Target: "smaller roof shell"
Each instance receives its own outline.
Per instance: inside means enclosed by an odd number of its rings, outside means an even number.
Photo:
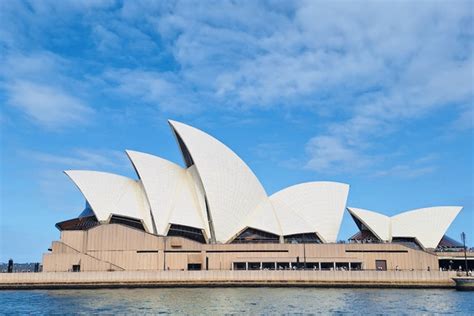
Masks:
[[[188,226],[205,230],[209,237],[209,231],[205,217],[205,209],[204,199],[194,176],[192,168],[185,169],[178,165],[160,157],[145,153],[128,150],[126,151],[136,171],[143,184],[152,212],[157,234],[166,235],[170,224],[176,224]]]
[[[351,207],[347,208],[349,212],[363,223],[368,229],[383,241],[392,241],[393,238],[414,238],[425,248],[436,248],[449,227],[463,207],[457,206],[440,206],[436,207],[423,208],[407,211],[391,217],[375,212]]]
[[[331,182],[308,182],[285,188],[269,197],[274,206],[275,211],[280,220],[284,235],[308,232],[317,232],[324,242],[336,242],[349,191],[349,185],[343,183]]]
[[[436,248],[445,233],[462,208],[458,206],[439,206],[412,210],[396,215],[391,218],[392,230],[392,237],[416,237],[419,242],[426,248]]]
[[[379,213],[367,210],[356,208],[348,207],[347,209],[351,215],[355,217],[364,224],[364,226],[372,232],[378,238],[383,241],[387,241],[391,240],[390,231],[390,217],[384,215]]]
[[[114,174],[96,171],[78,170],[69,170],[64,172],[76,185],[82,193],[100,222],[108,222],[113,214],[141,220],[147,232],[153,232],[150,208],[143,189],[141,182],[122,176]]]

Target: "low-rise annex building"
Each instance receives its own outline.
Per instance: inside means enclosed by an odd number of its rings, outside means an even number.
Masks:
[[[183,156],[185,167],[153,155],[129,150],[125,151],[137,174],[137,179],[96,171],[70,170],[65,172],[86,198],[86,208],[77,218],[57,223],[62,238],[52,244],[51,251],[43,256],[43,271],[168,270],[201,270],[316,269],[320,270],[403,269],[418,270],[439,269],[437,254],[426,250],[438,244],[461,207],[434,208],[406,213],[390,218],[378,213],[352,208],[348,209],[361,231],[351,239],[351,243],[336,243],[349,192],[349,185],[335,182],[311,182],[294,185],[269,196],[251,169],[229,148],[213,137],[191,126],[174,121],[168,121]],[[422,224],[420,232],[412,221],[420,222],[420,218],[438,216],[428,224]],[[407,243],[414,240],[417,247]]]

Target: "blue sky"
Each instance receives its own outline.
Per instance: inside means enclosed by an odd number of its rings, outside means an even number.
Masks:
[[[269,194],[295,183],[318,180],[340,181],[351,184],[348,205],[379,211],[388,215],[411,209],[439,205],[463,205],[464,209],[447,232],[457,240],[462,231],[467,232],[469,244],[474,244],[473,125],[473,3],[468,1],[321,2],[317,1],[62,1],[6,1],[0,1],[0,85],[1,165],[0,261],[39,261],[51,242],[60,238],[54,223],[76,216],[84,207],[83,197],[61,171],[67,169],[103,170],[136,177],[124,153],[125,149],[144,151],[181,163],[180,154],[166,121],[169,117],[198,127],[223,141],[245,160],[261,180]],[[346,213],[338,239],[346,239],[358,230]]]

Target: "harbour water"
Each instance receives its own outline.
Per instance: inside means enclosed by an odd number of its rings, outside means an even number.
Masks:
[[[136,314],[217,314],[310,314],[314,313],[335,314],[347,313],[366,314],[459,314],[466,315],[474,313],[474,292],[458,292],[454,290],[438,289],[337,289],[315,288],[262,288],[166,288],[144,289],[50,290],[15,290],[0,291],[0,313],[11,314]]]

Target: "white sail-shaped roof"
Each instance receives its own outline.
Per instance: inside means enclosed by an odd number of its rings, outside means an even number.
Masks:
[[[229,148],[213,137],[193,127],[174,121],[169,121],[186,163],[185,168],[159,157],[135,151],[126,151],[140,179],[136,180],[113,174],[94,171],[65,171],[83,194],[98,220],[107,224],[113,214],[141,220],[147,232],[163,235],[167,235],[171,224],[187,226],[203,230],[205,237],[213,242],[230,242],[248,227],[281,236],[308,233],[317,233],[322,242],[336,242],[349,190],[348,184],[332,182],[309,182],[288,187],[268,197],[263,187],[249,167]],[[375,212],[351,207],[347,209],[362,230],[368,229],[382,241],[391,241],[395,238],[414,238],[425,248],[435,248],[462,207],[447,206],[420,209],[406,212],[391,217]]]
[[[178,224],[203,229],[204,228],[209,237],[209,231],[206,225],[204,199],[201,192],[196,189],[196,185],[191,171],[187,170],[176,164],[156,156],[136,151],[126,150],[127,153],[134,166],[136,171],[142,182],[150,205],[154,220],[157,234],[166,235],[168,229],[170,224]]]
[[[293,211],[292,207],[283,199],[272,199],[271,201],[273,205],[276,214],[281,226],[282,236],[298,234],[305,233],[311,233],[315,232],[309,223],[297,213]]]
[[[169,121],[175,134],[188,167],[195,163],[196,168],[204,189],[208,207],[207,213],[210,217],[217,242],[227,242],[242,229],[243,222],[267,197],[265,190],[249,167],[231,150],[225,145],[213,137],[193,127],[174,121]]]
[[[368,229],[378,238],[383,241],[388,241],[391,239],[390,234],[390,217],[384,215],[379,213],[363,209],[355,208],[349,207],[351,208],[347,208],[351,215],[355,217]]]
[[[280,219],[275,212],[273,205],[268,197],[265,200],[261,202],[259,206],[250,214],[248,219],[243,221],[245,227],[249,227],[270,233],[280,236],[284,234],[281,227]]]
[[[458,206],[444,206],[440,207],[434,207],[418,209],[404,212],[394,216],[388,217],[382,214],[376,212],[349,207],[348,211],[358,219],[379,238],[384,241],[391,241],[395,238],[415,238],[425,248],[436,248],[445,233],[462,208]]]
[[[122,176],[114,174],[102,172],[81,170],[69,170],[64,172],[76,185],[82,193],[100,222],[107,222],[113,214],[141,220],[147,232],[153,232],[150,210],[141,182]]]
[[[306,232],[317,232],[319,236],[325,242],[336,242],[349,191],[349,185],[341,183],[331,182],[309,182],[292,186],[284,189],[274,194],[270,197],[278,216],[284,218],[282,226],[285,235],[290,234]]]
[[[442,206],[440,207],[434,207],[418,209],[402,213],[392,217],[391,220],[393,237],[414,237],[426,248],[436,248],[445,233],[462,208],[458,206]]]

